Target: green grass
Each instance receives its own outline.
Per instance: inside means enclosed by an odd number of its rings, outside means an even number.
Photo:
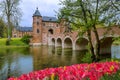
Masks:
[[[120,45],[120,37],[116,37],[118,38],[113,38],[113,41],[114,39],[113,45]]]
[[[7,39],[5,38],[1,38],[0,41],[0,46],[5,46],[6,42]]]
[[[120,45],[120,40],[115,40],[113,43],[113,45]]]
[[[22,38],[11,38],[10,45],[8,46],[6,46],[6,42],[7,38],[1,38],[0,41],[0,47],[21,47],[28,46],[28,45],[24,43],[20,40]]]

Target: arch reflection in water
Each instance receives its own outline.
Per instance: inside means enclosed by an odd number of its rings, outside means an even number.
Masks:
[[[42,47],[31,47],[31,50],[33,54],[33,60],[34,70],[38,70],[51,67],[56,67],[68,65],[74,64],[81,63],[81,60],[84,55],[86,51],[72,51],[72,49],[64,49],[52,47],[44,46],[40,46]]]

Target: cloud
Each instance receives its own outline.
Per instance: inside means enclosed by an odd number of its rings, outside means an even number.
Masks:
[[[25,26],[32,26],[32,16],[36,9],[37,6],[42,16],[55,16],[56,15],[55,11],[59,11],[58,10],[60,6],[57,4],[59,4],[59,0],[22,0],[20,6],[21,10],[22,8],[23,15],[22,20],[20,24],[20,25]]]

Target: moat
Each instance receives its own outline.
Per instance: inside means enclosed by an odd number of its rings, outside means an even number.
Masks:
[[[82,63],[82,61],[81,61],[84,56],[86,52],[87,51],[72,51],[72,49],[66,49],[62,50],[61,48],[57,48],[45,46],[40,46],[42,47],[33,47],[15,48],[11,48],[5,49],[7,48],[1,48],[0,51],[0,80],[6,80],[7,77],[12,76],[16,77],[22,75],[20,74],[25,74],[30,72],[33,71],[40,70],[46,68],[52,67],[56,67],[68,65],[77,64]],[[120,49],[119,51],[120,46],[112,46],[112,54],[111,56],[114,57],[116,54],[118,58],[120,58],[120,54],[119,56],[120,51]],[[114,52],[115,55],[113,55]]]

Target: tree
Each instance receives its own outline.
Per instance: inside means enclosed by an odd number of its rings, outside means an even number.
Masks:
[[[86,32],[87,34],[87,38],[88,36],[89,42],[90,50],[92,54],[92,57],[93,61],[97,61],[99,59],[100,55],[100,42],[99,37],[96,26],[96,25],[100,24],[99,25],[103,24],[101,25],[116,25],[113,23],[117,21],[115,20],[120,20],[120,12],[117,10],[120,8],[118,8],[120,4],[119,5],[116,1],[112,0],[63,0],[65,1],[61,1],[61,5],[63,5],[62,9],[61,7],[59,14],[58,12],[58,17],[62,17],[66,18],[69,22],[71,22],[72,25],[74,25],[74,28],[79,29],[78,31],[83,34]],[[93,31],[95,35],[96,43],[95,47],[94,44],[92,42],[91,35],[91,31]]]
[[[4,36],[5,29],[5,25],[4,21],[0,18],[0,38],[3,38]]]
[[[10,40],[12,33],[12,26],[20,20],[21,14],[19,6],[20,0],[3,0],[1,1],[0,2],[0,9],[2,10],[2,14],[3,14],[7,21],[7,27],[8,33],[7,31],[8,35],[8,40]]]

